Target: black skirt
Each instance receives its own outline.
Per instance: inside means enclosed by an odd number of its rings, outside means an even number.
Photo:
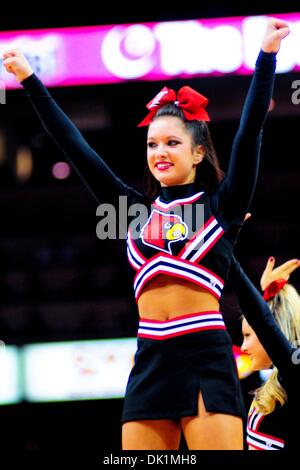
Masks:
[[[152,419],[177,419],[184,417],[198,415],[198,396],[201,391],[206,410],[210,412],[227,414],[241,417],[245,419],[246,415],[236,364],[232,350],[232,342],[227,330],[213,330],[186,334],[162,340],[143,338],[138,338],[138,347],[135,357],[135,363],[128,380],[123,407],[122,422]]]

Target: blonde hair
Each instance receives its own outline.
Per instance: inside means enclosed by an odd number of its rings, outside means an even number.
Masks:
[[[268,302],[269,306],[272,311],[276,321],[284,334],[292,345],[299,346],[300,334],[300,297],[297,291],[292,285],[287,283],[273,299]],[[278,379],[278,369],[274,368],[270,376],[263,386],[262,386],[255,391],[254,403],[258,410],[265,415],[272,413],[278,403],[282,406],[287,400],[287,395],[285,390],[280,383]]]

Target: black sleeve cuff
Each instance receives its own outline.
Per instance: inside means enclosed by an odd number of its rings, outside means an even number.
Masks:
[[[261,49],[257,58],[255,66],[258,67],[268,66],[267,67],[271,66],[276,67],[276,61],[277,61],[275,52],[266,52]]]
[[[29,95],[50,96],[49,92],[45,86],[37,76],[33,73],[28,77],[21,82],[21,84]]]

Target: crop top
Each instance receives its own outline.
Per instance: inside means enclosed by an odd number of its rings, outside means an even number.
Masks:
[[[287,420],[287,406],[286,402],[282,407],[278,402],[272,413],[265,415],[258,410],[255,406],[255,401],[253,400],[249,410],[247,422],[247,435],[246,439],[248,445],[253,447],[258,450],[283,450],[286,442],[286,434],[288,425]]]
[[[132,226],[136,225],[134,219],[129,225],[127,242],[129,262],[135,273],[134,282],[135,297],[137,301],[145,283],[159,274],[165,274],[185,279],[204,288],[220,300],[221,296],[237,231],[219,216],[217,211],[213,211],[214,194],[208,194],[204,191],[197,191],[193,184],[180,185],[182,186],[163,187],[160,194],[152,204],[141,223],[141,228],[133,238]]]
[[[280,329],[267,303],[249,279],[233,255],[229,274],[232,285],[244,315],[248,322],[254,330],[264,348],[279,372],[278,377],[280,382],[287,394],[288,399],[282,407],[278,404],[272,413],[264,416],[257,412],[253,403],[249,413],[247,427],[247,440],[249,444],[260,449],[269,450],[283,449],[288,450],[297,450],[299,446],[298,438],[299,434],[300,411],[299,396],[300,354],[299,345],[292,345]]]
[[[98,202],[107,202],[117,204],[119,196],[128,196],[128,206],[138,203],[147,208],[138,230],[134,227],[135,219],[130,220],[128,234],[128,257],[134,276],[134,288],[137,301],[145,284],[157,274],[162,273],[183,278],[203,287],[213,294],[216,298],[220,298],[229,267],[233,248],[239,229],[249,206],[257,179],[262,130],[272,95],[276,64],[276,54],[260,51],[243,109],[238,129],[233,142],[227,175],[214,191],[207,193],[204,188],[196,187],[192,184],[162,188],[160,194],[154,201],[122,182],[112,171],[99,155],[91,148],[77,128],[56,103],[38,77],[34,74],[25,79],[22,83],[45,129],[63,151]],[[104,179],[109,188],[105,196],[101,190],[101,183]],[[197,208],[200,204],[200,217],[197,216]],[[188,205],[190,210],[183,211]]]

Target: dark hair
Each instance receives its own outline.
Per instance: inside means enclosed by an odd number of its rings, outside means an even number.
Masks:
[[[224,177],[224,173],[222,170],[213,144],[208,126],[205,121],[193,120],[187,120],[184,115],[183,111],[179,107],[172,103],[170,103],[160,108],[155,115],[152,121],[159,117],[166,116],[172,116],[180,118],[184,123],[187,129],[190,133],[192,137],[193,146],[202,145],[204,146],[206,151],[204,158],[201,163],[196,167],[195,186],[201,186],[207,191],[214,190]],[[147,166],[145,171],[144,182],[147,195],[151,198],[156,197],[160,188],[160,184],[154,177]]]

